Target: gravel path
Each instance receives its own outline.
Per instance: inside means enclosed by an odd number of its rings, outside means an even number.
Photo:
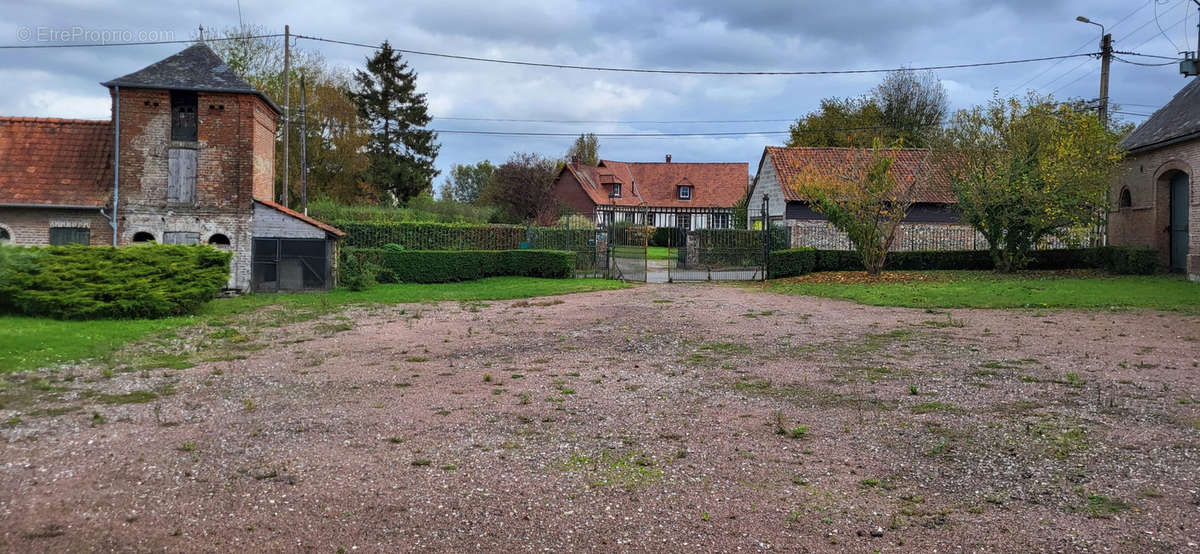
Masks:
[[[303,323],[237,323],[240,340],[196,330],[171,347],[229,354],[184,370],[144,370],[103,376],[97,367],[8,376],[0,394],[0,545],[4,551],[582,551],[1050,551],[1200,552],[1200,318],[1155,312],[949,311],[878,308],[825,299],[773,295],[732,286],[675,284],[520,301],[425,304],[352,311]]]

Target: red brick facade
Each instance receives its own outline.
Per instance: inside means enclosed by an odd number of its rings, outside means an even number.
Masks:
[[[1159,251],[1160,263],[1165,267],[1169,265],[1170,249],[1170,179],[1181,172],[1190,178],[1187,196],[1189,226],[1186,271],[1192,280],[1200,280],[1200,188],[1197,183],[1195,170],[1200,169],[1200,138],[1152,150],[1131,154],[1124,163],[1120,176],[1109,192],[1113,208],[1108,217],[1108,235],[1110,244],[1153,248]],[[1130,206],[1121,207],[1121,190],[1128,190]]]

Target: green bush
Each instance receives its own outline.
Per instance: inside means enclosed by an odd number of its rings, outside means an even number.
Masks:
[[[817,249],[808,247],[773,251],[770,254],[768,272],[770,278],[782,278],[803,275],[814,271],[817,263]]]
[[[1094,248],[1045,250],[1033,252],[1027,268],[1039,270],[1086,269],[1103,269],[1116,274],[1151,274],[1158,270],[1157,252],[1152,249],[1145,249],[1121,247],[1098,247]],[[904,251],[888,253],[884,269],[917,271],[930,270],[994,270],[994,263],[987,250],[961,251]],[[814,266],[811,271],[863,271],[863,266],[860,257],[854,251],[832,250],[816,250]],[[802,274],[790,269],[794,263],[794,250],[771,251],[771,278]],[[776,262],[781,255],[784,261]]]
[[[437,283],[473,280],[495,276],[521,276],[555,278],[567,278],[572,276],[574,271],[575,253],[567,251],[537,250],[466,250],[454,251],[404,250],[393,247],[379,248],[345,248],[346,256],[355,258],[357,263],[378,265],[380,269],[377,278],[380,282],[398,282]]]
[[[65,319],[124,318],[157,318],[193,312],[206,302],[217,296],[228,281],[231,254],[208,246],[150,245],[118,248],[72,245],[52,247],[0,247],[0,310],[9,313]]]
[[[1117,274],[1129,274],[1146,275],[1156,273],[1159,268],[1158,253],[1155,249],[1120,247],[1106,247],[1107,253],[1106,261],[1108,270]]]

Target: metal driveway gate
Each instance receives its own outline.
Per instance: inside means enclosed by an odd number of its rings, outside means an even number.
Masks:
[[[647,249],[651,228],[643,226],[625,225],[611,225],[608,236],[612,273],[613,278],[625,281],[647,282]]]

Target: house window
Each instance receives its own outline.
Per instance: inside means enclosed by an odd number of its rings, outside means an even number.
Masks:
[[[90,229],[82,227],[52,227],[50,230],[50,245],[55,246],[73,244],[89,245],[90,241]]]
[[[621,197],[621,184],[617,183],[612,184],[612,188],[611,197]]]
[[[678,188],[678,198],[681,200],[690,200],[692,196],[692,186],[683,185]]]
[[[721,229],[728,229],[730,226],[730,214],[726,213],[716,213],[711,215],[712,228]]]
[[[142,231],[134,234],[132,238],[132,242],[137,243],[151,243],[155,242],[155,238],[153,234],[149,232]]]
[[[1119,200],[1119,208],[1128,208],[1132,206],[1131,194],[1128,188],[1124,188],[1120,191]]]
[[[194,204],[197,172],[197,150],[188,148],[173,148],[168,150],[168,176],[167,199],[168,203],[181,204]]]
[[[197,94],[193,91],[171,91],[171,141],[187,141],[192,142],[197,141]]]
[[[191,232],[167,232],[163,234],[163,244],[188,245],[195,245],[199,243],[199,233]]]
[[[219,247],[226,247],[230,246],[230,239],[226,235],[218,233],[211,236],[208,240],[208,244],[213,245]]]

